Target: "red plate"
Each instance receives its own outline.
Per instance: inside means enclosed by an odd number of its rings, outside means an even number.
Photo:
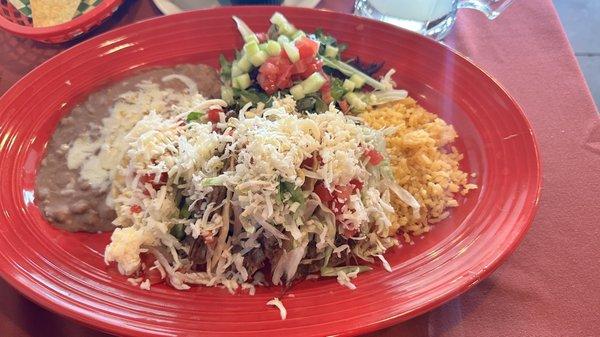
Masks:
[[[85,42],[53,58],[30,73],[0,99],[0,210],[0,273],[10,284],[41,305],[96,327],[120,334],[178,334],[207,333],[221,335],[261,334],[267,336],[353,334],[362,333],[394,324],[425,312],[462,293],[487,276],[513,251],[526,232],[537,207],[540,188],[540,168],[537,147],[530,125],[517,104],[495,81],[470,62],[436,42],[386,24],[337,13],[305,9],[279,8],[294,24],[308,31],[321,27],[349,45],[348,55],[357,55],[366,60],[381,61],[397,70],[395,80],[423,105],[454,125],[460,136],[457,145],[464,154],[463,169],[478,173],[475,182],[481,187],[466,197],[449,219],[412,245],[406,245],[387,254],[394,271],[390,274],[379,267],[357,278],[355,292],[340,286],[333,280],[306,281],[294,287],[283,300],[288,310],[288,320],[281,321],[277,310],[264,303],[282,292],[278,287],[259,289],[255,296],[239,294],[233,296],[221,289],[200,287],[183,293],[163,286],[155,286],[150,293],[130,286],[123,277],[107,270],[101,257],[109,235],[72,234],[56,230],[46,222],[33,202],[34,178],[46,144],[60,118],[85,94],[138,68],[187,62],[204,62],[216,66],[219,53],[230,55],[243,44],[230,17],[236,13],[256,30],[266,29],[273,7],[248,8],[222,8],[157,18],[112,31]]]

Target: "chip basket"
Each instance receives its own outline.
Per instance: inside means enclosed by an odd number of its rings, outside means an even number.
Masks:
[[[115,12],[124,0],[104,0],[94,8],[88,11],[68,22],[54,26],[48,27],[33,27],[31,18],[24,15],[18,10],[7,0],[0,0],[0,28],[10,32],[16,35],[28,38],[45,43],[59,43],[68,41],[88,31],[101,23]]]

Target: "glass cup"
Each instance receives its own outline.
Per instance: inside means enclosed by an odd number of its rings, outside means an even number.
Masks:
[[[511,4],[513,0],[356,0],[354,14],[386,22],[421,34],[439,40],[443,39],[449,32],[455,23],[457,9],[462,8],[476,9],[484,13],[490,20],[494,19],[499,15]]]

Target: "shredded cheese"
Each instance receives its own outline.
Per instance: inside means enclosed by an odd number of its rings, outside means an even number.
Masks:
[[[284,320],[286,319],[287,315],[287,311],[285,307],[279,298],[274,298],[266,303],[268,304],[266,305],[274,306],[278,308],[280,312],[281,319]]]

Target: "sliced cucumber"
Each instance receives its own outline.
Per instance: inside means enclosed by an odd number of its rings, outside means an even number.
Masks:
[[[246,54],[246,55],[251,56],[257,53],[260,49],[258,43],[254,41],[250,41],[246,43],[245,43],[243,47],[243,49]]]
[[[304,89],[301,84],[296,84],[298,85],[295,85],[290,88],[290,92],[295,100],[299,100],[305,97],[304,90]]]
[[[270,19],[270,22],[276,25],[281,33],[287,36],[292,36],[297,30],[281,13],[277,12],[275,13],[274,13]]]
[[[234,95],[233,90],[231,87],[227,86],[221,86],[221,98],[229,104],[233,104],[234,100]]]
[[[308,94],[318,91],[323,85],[326,81],[326,79],[320,73],[316,72],[312,74],[308,77],[308,78],[301,82],[302,88],[303,86],[304,91],[303,91],[305,95]]]
[[[353,92],[348,92],[344,97],[344,98],[348,103],[353,110],[356,111],[364,111],[367,107],[367,105],[357,94]]]
[[[266,51],[270,56],[278,56],[281,52],[281,48],[280,44],[275,41],[271,40],[270,40],[267,42]]]
[[[325,49],[325,55],[328,57],[335,58],[337,55],[339,51],[339,49],[338,48],[331,45],[327,45]]]
[[[250,63],[256,67],[258,67],[264,63],[267,59],[270,56],[265,52],[263,51],[259,51],[255,54],[250,56],[249,59]]]
[[[276,12],[271,16],[270,21],[271,23],[276,25],[279,26],[287,24],[289,24],[288,20],[280,12]]]
[[[282,46],[286,53],[290,61],[293,63],[297,62],[300,58],[300,56],[299,51],[297,47],[291,43],[287,42],[289,43],[282,43]]]
[[[246,89],[251,86],[252,82],[249,76],[250,75],[246,73],[233,78],[232,83],[234,88],[242,89],[242,90]]]
[[[365,82],[364,78],[357,74],[353,74],[350,78],[350,82],[351,81],[355,84],[355,88],[357,89],[362,87],[365,83]]]
[[[285,42],[286,43],[290,42],[289,38],[287,36],[281,35],[277,38],[277,42],[279,42],[281,44]]]
[[[259,41],[256,35],[254,34],[250,35],[248,35],[243,38],[245,42],[252,42],[259,43]]]
[[[240,75],[242,73],[248,72],[252,69],[252,65],[250,61],[249,60],[247,55],[243,55],[237,62],[237,66],[241,71]]]
[[[291,35],[291,39],[294,40],[296,40],[306,36],[305,32],[301,31],[302,30],[297,30],[296,32]]]
[[[289,24],[281,28],[282,33],[286,35],[287,36],[292,36],[297,30],[293,25]]]
[[[240,75],[244,73],[245,71],[242,70],[239,66],[237,61],[235,61],[232,63],[231,74],[232,78],[233,78]]]
[[[346,91],[350,92],[354,91],[354,90],[356,86],[354,82],[348,79],[345,79],[342,86]]]

